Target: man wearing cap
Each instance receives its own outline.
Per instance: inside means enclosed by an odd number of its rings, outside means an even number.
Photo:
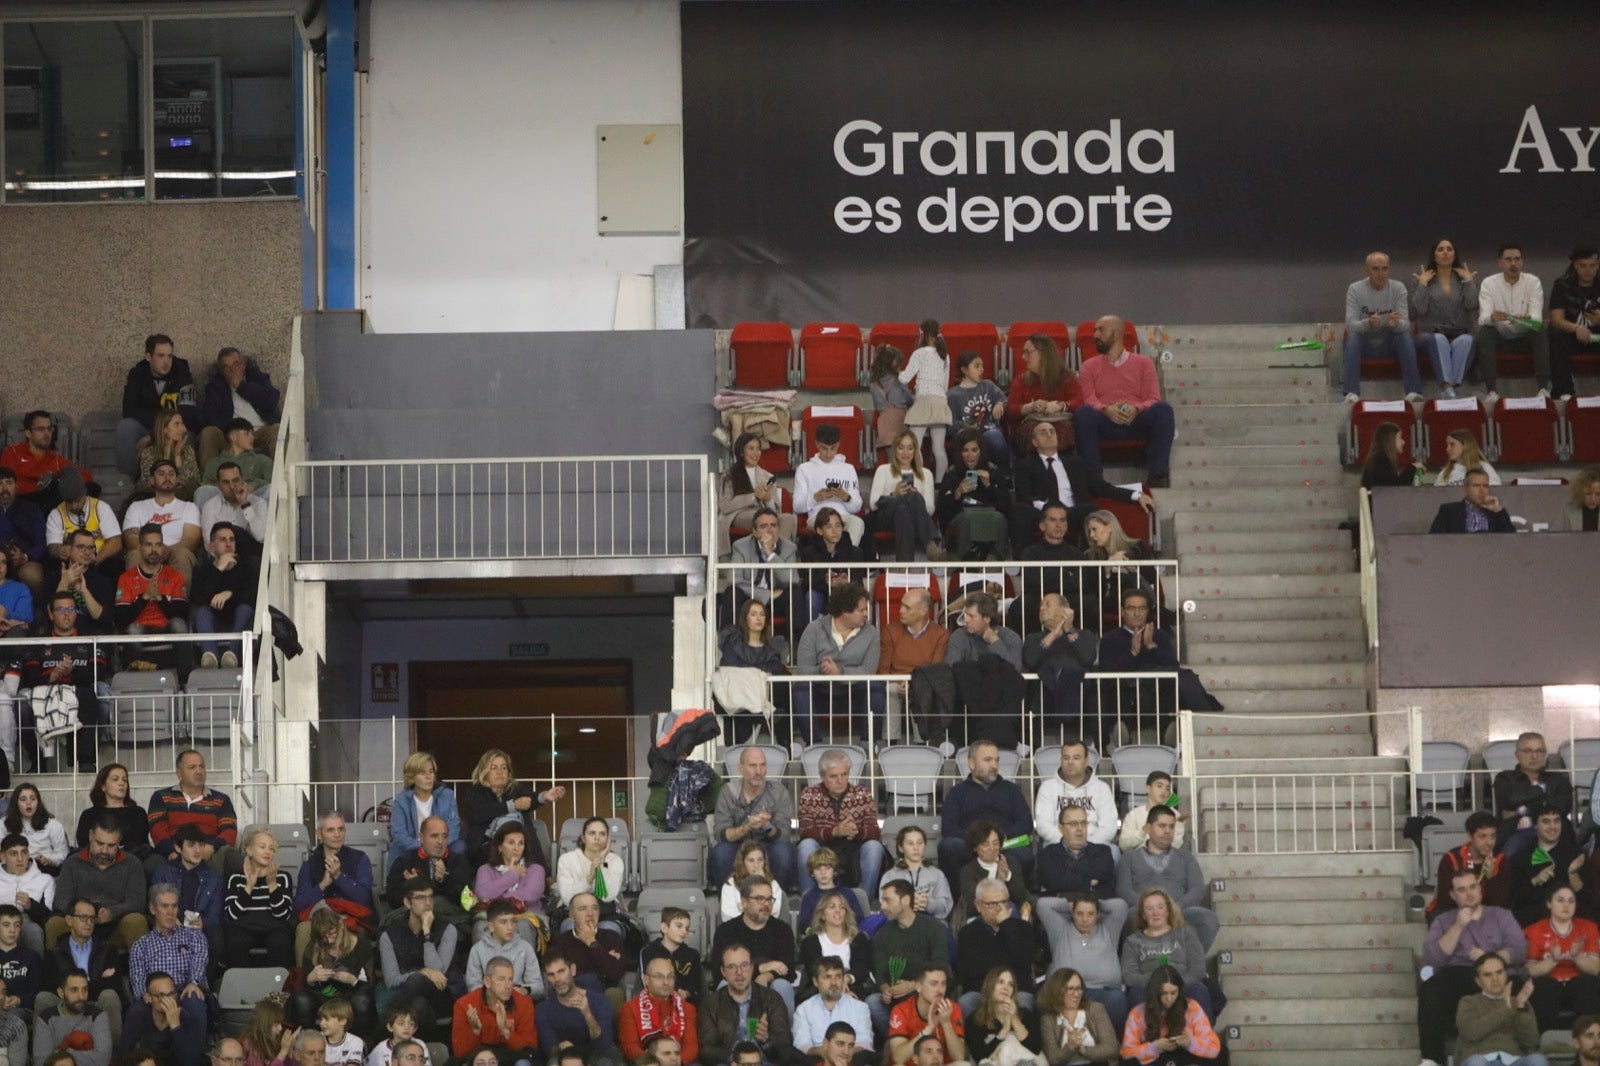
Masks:
[[[1552,285],[1550,297],[1549,330],[1549,347],[1553,393],[1564,400],[1575,392],[1572,374],[1573,357],[1577,352],[1594,353],[1600,350],[1600,245],[1586,241],[1572,248],[1569,268]]]
[[[69,468],[63,471],[57,481],[61,502],[50,510],[46,518],[45,537],[48,555],[60,559],[66,554],[65,535],[74,530],[83,529],[95,536],[96,558],[99,564],[120,572],[121,527],[111,507],[97,497],[89,494],[85,480],[77,470]]]
[[[86,483],[94,481],[90,471],[73,463],[55,448],[56,427],[53,416],[46,409],[26,412],[23,418],[24,439],[0,449],[0,465],[9,468],[15,473],[19,493],[31,496],[41,508],[53,507],[61,498],[55,486],[56,479],[67,469],[74,469]]]
[[[225,427],[227,447],[206,463],[201,472],[202,484],[195,494],[195,502],[202,507],[209,498],[219,494],[216,484],[222,463],[231,461],[238,465],[252,493],[263,494],[270,485],[273,473],[273,459],[270,455],[254,449],[255,432],[248,421],[242,418],[233,418]]]
[[[180,920],[184,925],[202,931],[215,958],[223,947],[221,938],[222,904],[225,893],[222,877],[207,861],[212,849],[205,832],[198,824],[188,823],[179,826],[172,838],[176,846],[173,854],[166,864],[151,874],[151,884],[172,884],[178,888]]]
[[[152,497],[131,502],[124,515],[123,545],[125,550],[124,563],[129,569],[138,565],[140,555],[139,530],[150,524],[160,525],[167,552],[167,563],[181,574],[187,583],[192,577],[200,541],[200,513],[194,503],[177,498],[178,471],[175,463],[168,459],[161,459],[154,464],[151,471]]]

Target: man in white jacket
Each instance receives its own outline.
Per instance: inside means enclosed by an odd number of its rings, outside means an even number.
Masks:
[[[44,957],[44,926],[52,910],[56,886],[55,879],[41,871],[30,855],[28,840],[21,834],[8,834],[0,842],[0,903],[13,903],[23,914],[23,925],[20,940],[21,944]]]
[[[1114,795],[1109,785],[1095,775],[1089,764],[1087,743],[1080,739],[1068,739],[1061,747],[1060,765],[1056,773],[1041,781],[1035,798],[1034,813],[1037,836],[1046,844],[1060,843],[1059,812],[1066,807],[1081,807],[1090,816],[1089,841],[1099,844],[1115,844],[1119,823]]]

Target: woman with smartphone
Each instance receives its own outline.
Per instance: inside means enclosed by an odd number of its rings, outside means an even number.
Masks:
[[[965,560],[981,559],[991,554],[1001,558],[1009,542],[1007,516],[1010,510],[1009,488],[1002,473],[985,453],[985,440],[977,429],[963,429],[957,439],[958,462],[947,473],[938,486],[936,504],[936,521],[954,540],[958,556]]]
[[[932,519],[935,508],[933,475],[922,466],[918,436],[908,428],[895,438],[890,461],[879,466],[874,473],[869,500],[873,511],[874,529],[894,531],[896,561],[912,561],[917,551],[921,549],[930,561],[942,561],[945,555],[940,543],[940,534]]]

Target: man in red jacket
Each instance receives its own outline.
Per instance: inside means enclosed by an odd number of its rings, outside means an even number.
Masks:
[[[457,1000],[453,1010],[452,1049],[456,1057],[464,1061],[480,1047],[492,1049],[502,1066],[532,1063],[538,1044],[532,998],[514,988],[514,967],[506,958],[496,956],[485,966],[484,985]]]
[[[661,957],[650,960],[644,972],[645,988],[641,995],[623,1004],[618,1021],[617,1044],[628,1062],[635,1062],[645,1054],[645,1044],[663,1033],[677,1040],[681,1048],[681,1061],[691,1063],[699,1060],[698,1022],[696,1008],[677,991],[675,970],[669,958]]]

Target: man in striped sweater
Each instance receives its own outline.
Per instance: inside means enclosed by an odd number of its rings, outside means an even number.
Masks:
[[[233,849],[237,841],[237,820],[231,799],[224,793],[206,787],[206,766],[203,756],[192,748],[179,753],[176,764],[178,781],[176,785],[152,793],[148,806],[151,842],[156,852],[170,860],[175,857],[177,845],[175,834],[180,826],[194,824],[205,834],[204,860],[221,869],[221,861],[215,854],[222,849]]]

